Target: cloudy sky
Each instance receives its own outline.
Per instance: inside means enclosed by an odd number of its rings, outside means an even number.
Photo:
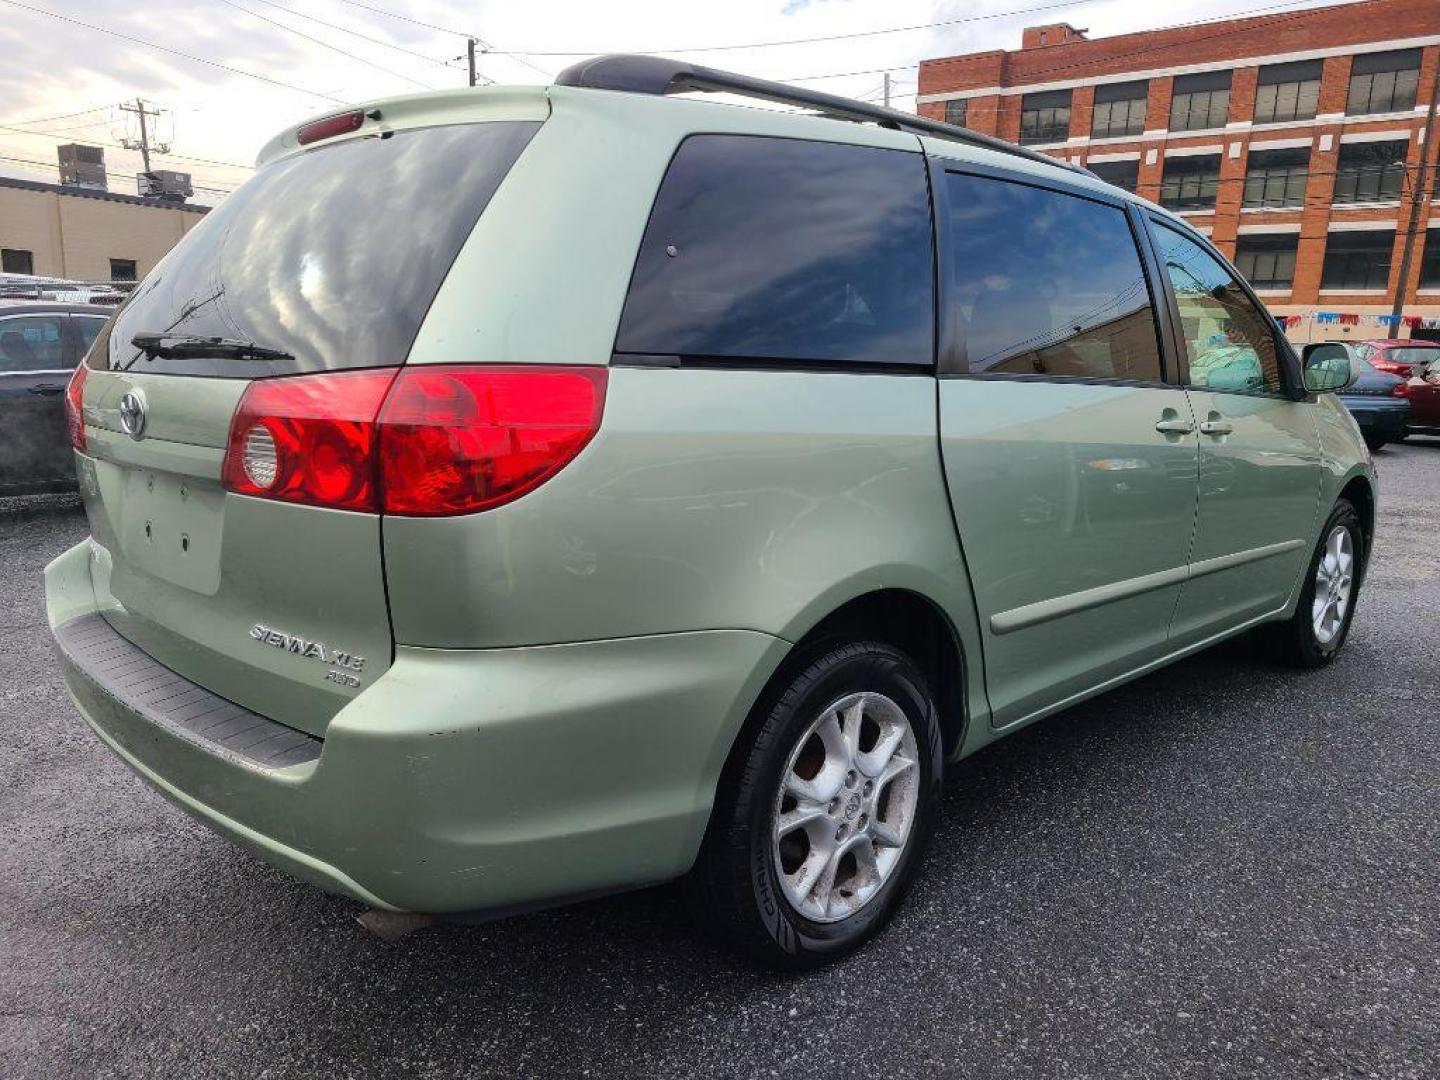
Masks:
[[[615,51],[658,51],[755,75],[791,80],[838,93],[879,99],[883,69],[891,69],[897,107],[914,109],[915,65],[921,57],[1018,45],[1021,26],[1063,19],[1101,36],[1203,19],[1313,5],[1314,0],[994,0],[648,0],[122,0],[0,0],[0,161],[0,174],[54,180],[55,144],[74,140],[113,145],[136,134],[135,119],[115,107],[138,94],[167,111],[157,124],[172,154],[155,158],[152,166],[193,172],[201,201],[214,201],[244,180],[259,145],[278,130],[347,101],[464,84],[465,35],[475,35],[491,47],[478,65],[486,77],[504,83],[539,83],[582,56]],[[112,190],[133,190],[138,154],[105,145]]]

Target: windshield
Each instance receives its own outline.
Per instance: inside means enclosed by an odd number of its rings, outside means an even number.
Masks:
[[[87,360],[91,367],[134,368],[139,371],[249,378],[272,374],[390,365],[403,362],[429,306],[455,258],[496,189],[539,125],[532,122],[505,121],[425,128],[339,143],[286,158],[264,167],[196,226],[134,293],[116,319],[112,335]],[[135,336],[157,334],[224,339],[260,347],[248,350],[233,347],[216,356],[195,355],[196,349],[143,350],[131,344]]]

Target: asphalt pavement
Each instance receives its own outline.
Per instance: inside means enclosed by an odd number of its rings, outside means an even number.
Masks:
[[[953,768],[946,781],[945,820],[920,883],[888,932],[850,961],[795,979],[757,972],[693,930],[673,889],[658,889],[478,926],[438,925],[388,944],[357,925],[358,906],[293,882],[179,814],[110,755],[75,715],[61,688],[43,617],[41,567],[87,531],[73,497],[0,501],[0,1077],[837,1077],[1434,1078],[1440,1075],[1440,440],[1417,440],[1379,452],[1383,500],[1374,562],[1345,655],[1328,670],[1306,675],[1271,666],[1245,641],[1206,653],[1019,733]]]

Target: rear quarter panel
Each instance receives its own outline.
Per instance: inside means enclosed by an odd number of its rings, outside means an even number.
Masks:
[[[949,511],[935,437],[935,383],[929,376],[800,373],[779,371],[644,369],[612,368],[602,430],[576,461],[541,488],[508,506],[469,517],[433,520],[387,518],[384,523],[387,570],[397,642],[451,648],[541,644],[703,629],[750,629],[794,640],[846,600],[880,588],[908,588],[939,603],[958,625],[973,622],[973,606]]]

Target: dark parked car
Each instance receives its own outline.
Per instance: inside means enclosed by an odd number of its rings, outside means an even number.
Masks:
[[[75,486],[74,463],[64,415],[64,395],[69,376],[110,314],[110,309],[89,305],[0,301],[0,496],[67,490]]]
[[[1405,386],[1407,378],[1376,369],[1365,357],[1365,350],[1353,345],[1350,349],[1352,373],[1356,376],[1349,387],[1339,395],[1357,422],[1367,445],[1373,450],[1389,442],[1402,441],[1405,436],[1411,410],[1410,400],[1396,389]]]

